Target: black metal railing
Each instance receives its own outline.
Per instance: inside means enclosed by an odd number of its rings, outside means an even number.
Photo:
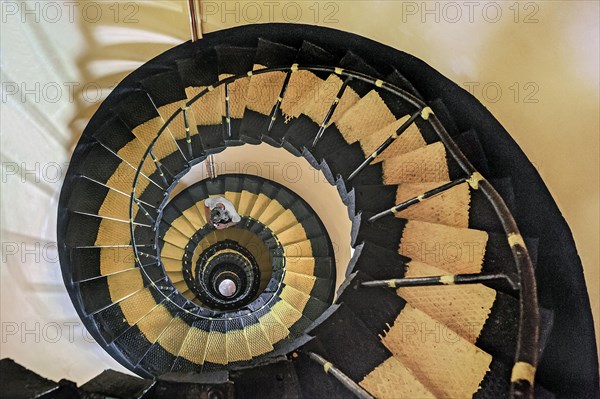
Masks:
[[[276,72],[285,72],[289,75],[299,70],[330,73],[340,76],[344,81],[340,89],[340,96],[350,80],[362,81],[394,95],[414,107],[415,111],[407,121],[390,137],[384,141],[374,153],[369,156],[354,170],[349,179],[352,179],[359,174],[419,117],[430,124],[449,154],[456,162],[465,174],[464,177],[445,186],[426,193],[419,197],[382,212],[372,218],[371,222],[400,209],[404,209],[425,199],[438,194],[458,183],[468,181],[472,188],[480,190],[491,204],[500,220],[510,246],[517,269],[517,277],[502,274],[493,276],[494,279],[506,279],[519,291],[520,310],[516,354],[511,379],[511,396],[516,398],[532,397],[534,376],[538,360],[539,314],[535,276],[533,266],[526,246],[515,221],[503,199],[488,181],[479,173],[462,152],[432,111],[422,100],[391,84],[364,74],[339,68],[320,66],[303,66],[296,64],[287,67],[266,68],[252,71],[247,74],[229,77],[218,81],[202,90],[168,118],[148,147],[137,169],[133,182],[129,212],[132,243],[137,265],[147,277],[144,267],[139,260],[140,254],[136,241],[134,218],[135,206],[139,204],[136,190],[143,165],[150,155],[160,173],[164,175],[160,162],[154,155],[153,150],[158,140],[176,118],[183,117],[186,130],[186,139],[190,140],[187,111],[193,104],[218,87],[228,85],[239,79],[246,78],[250,75],[258,75]],[[313,141],[313,147],[324,133],[328,122],[337,104],[337,100],[331,106]],[[481,283],[482,277],[461,277],[464,283]],[[165,201],[159,210],[155,226],[160,223],[161,211]],[[167,196],[174,186],[173,182],[166,192]],[[170,293],[159,291],[166,298]],[[285,95],[285,87],[282,87],[281,95]],[[188,160],[190,167],[196,160]],[[279,108],[281,100],[274,106]],[[277,110],[271,114],[275,115]]]

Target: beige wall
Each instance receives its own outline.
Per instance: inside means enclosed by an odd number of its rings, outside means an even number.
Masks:
[[[599,318],[599,68],[599,3],[595,1],[478,2],[392,1],[307,1],[285,2],[249,1],[204,1],[206,32],[252,22],[299,22],[316,24],[353,32],[374,39],[417,56],[460,85],[475,87],[474,94],[488,107],[526,152],[543,177],[573,231],[584,266],[597,326]],[[3,7],[1,73],[2,81],[28,85],[56,83],[64,90],[57,102],[43,95],[38,100],[31,94],[23,100],[18,93],[1,102],[2,163],[18,163],[51,174],[56,163],[64,173],[69,153],[90,116],[100,103],[93,90],[99,85],[107,92],[127,73],[155,55],[189,38],[186,6],[184,1],[120,2],[76,1],[72,15],[63,2],[26,2],[33,13],[25,19]],[[68,378],[82,383],[105,368],[123,369],[84,335],[80,323],[70,335],[70,324],[79,322],[62,285],[60,270],[54,250],[57,200],[61,182],[37,176],[10,176],[5,183],[3,170],[1,222],[3,243],[17,244],[18,253],[4,257],[0,271],[2,324],[18,330],[0,342],[0,356],[13,356],[27,366],[53,379]],[[42,247],[39,259],[23,252],[37,243]],[[42,4],[61,4],[63,17],[56,19],[53,10]],[[66,86],[73,82],[80,82],[71,99]],[[23,2],[4,1],[1,5],[23,7]],[[85,97],[81,90],[84,84],[94,82]],[[56,325],[62,332],[62,338],[54,342]],[[24,327],[34,332],[23,335]],[[101,18],[93,12],[100,8]]]
[[[344,1],[326,2],[298,1],[292,5],[270,8],[260,2],[205,2],[205,31],[213,31],[237,25],[235,18],[239,16],[239,23],[254,22],[260,8],[262,15],[260,22],[280,22],[295,20],[299,10],[302,17],[299,22],[312,23],[359,34],[392,46],[422,59],[454,82],[471,91],[497,118],[522,148],[541,175],[571,228],[582,260],[595,320],[597,341],[600,341],[600,332],[599,179],[600,175],[599,26],[599,3],[595,1],[475,2],[411,1]]]

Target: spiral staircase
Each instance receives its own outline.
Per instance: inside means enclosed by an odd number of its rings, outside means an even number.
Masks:
[[[171,49],[132,73],[113,91],[90,122],[76,148],[61,194],[58,225],[59,250],[64,281],[79,315],[98,343],[125,367],[145,378],[190,372],[212,375],[226,371],[234,384],[236,397],[492,398],[509,397],[550,397],[557,366],[543,364],[534,383],[538,360],[553,329],[553,309],[547,301],[538,306],[534,269],[539,249],[549,246],[536,234],[520,234],[516,224],[530,224],[531,211],[521,173],[501,165],[523,162],[515,144],[509,141],[491,116],[472,106],[457,89],[430,68],[406,54],[353,35],[322,28],[271,24],[221,31]],[[232,146],[263,144],[279,147],[305,159],[335,185],[351,219],[352,259],[348,265],[336,262],[331,239],[319,215],[292,188],[250,174],[224,174],[197,182],[174,193],[181,179],[196,165]],[[204,200],[217,195],[230,199],[243,219],[235,226],[221,231],[210,227],[204,214]],[[564,389],[576,396],[582,392],[572,376],[560,380],[573,383]],[[218,289],[225,280],[234,287],[231,293]],[[335,281],[340,267],[346,281]],[[146,391],[137,397],[153,397]]]

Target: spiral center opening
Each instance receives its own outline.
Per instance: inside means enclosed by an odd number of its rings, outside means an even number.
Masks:
[[[234,281],[230,279],[224,279],[219,283],[218,290],[220,294],[226,297],[231,297],[236,294],[237,288],[237,287]]]

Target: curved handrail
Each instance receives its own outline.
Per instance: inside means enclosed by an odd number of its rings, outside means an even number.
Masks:
[[[511,378],[511,396],[517,398],[533,396],[533,382],[539,354],[539,313],[535,275],[533,265],[526,246],[516,223],[505,202],[491,184],[483,178],[462,152],[432,111],[427,119],[449,153],[468,176],[477,176],[479,188],[491,204],[500,220],[510,246],[520,279],[519,283],[520,293],[520,312],[516,353]],[[135,243],[134,222],[133,224],[136,188],[143,165],[160,137],[175,118],[199,99],[220,86],[251,76],[274,72],[294,72],[300,70],[330,73],[362,81],[371,84],[399,97],[421,111],[428,109],[427,104],[413,95],[389,83],[362,73],[341,68],[324,66],[302,66],[294,64],[288,67],[261,68],[242,75],[237,75],[222,79],[207,87],[187,102],[185,106],[174,112],[165,122],[147,148],[134,177],[129,209],[130,229],[135,260],[144,275],[148,277],[139,259],[140,254]],[[160,214],[155,223],[160,223]],[[158,290],[165,298],[165,294]]]

